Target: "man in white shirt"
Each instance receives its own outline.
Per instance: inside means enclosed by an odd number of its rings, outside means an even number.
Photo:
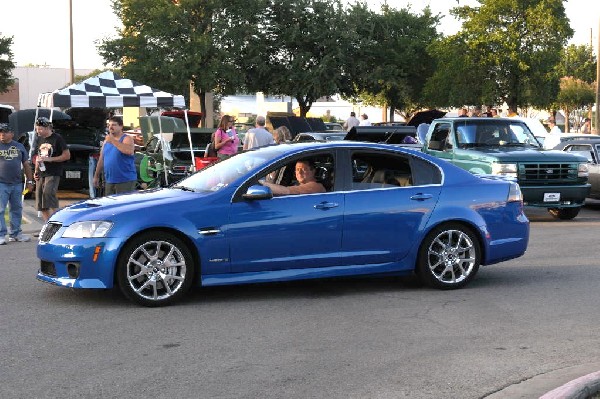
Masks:
[[[356,117],[355,111],[354,113],[353,110],[350,114],[350,116],[345,122],[343,127],[349,132],[352,128],[353,127],[357,126],[361,123],[360,122]]]
[[[273,136],[269,131],[265,129],[265,125],[266,121],[264,116],[258,116],[256,120],[255,128],[249,129],[244,137],[244,141],[243,150],[247,150],[253,148],[262,147],[267,145],[274,144],[274,140]]]
[[[549,134],[544,141],[544,149],[553,149],[556,145],[560,144],[560,136],[562,132],[559,127],[555,123],[555,119],[551,117],[548,121],[548,124],[550,128]]]

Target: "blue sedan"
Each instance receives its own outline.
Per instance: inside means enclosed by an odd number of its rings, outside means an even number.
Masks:
[[[473,279],[481,265],[487,265],[522,256],[527,249],[530,223],[523,212],[522,196],[517,182],[475,176],[447,162],[410,149],[381,144],[347,142],[282,144],[244,152],[206,168],[170,187],[87,200],[64,208],[52,216],[41,232],[37,252],[40,261],[39,280],[64,287],[106,289],[117,285],[130,300],[146,306],[166,305],[177,301],[193,286],[209,286],[359,275],[404,275],[414,273],[427,285],[442,289],[461,288]],[[275,196],[263,179],[285,186],[296,185],[295,166],[297,160],[310,160],[317,181],[327,190],[320,193]]]

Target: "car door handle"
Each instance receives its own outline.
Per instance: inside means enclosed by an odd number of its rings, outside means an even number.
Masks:
[[[339,206],[339,204],[338,203],[326,202],[322,202],[313,206],[316,209],[329,209],[334,208]]]
[[[420,193],[410,197],[411,200],[419,201],[423,201],[429,199],[431,199],[433,196],[430,194],[426,194]]]
[[[221,230],[216,228],[211,227],[209,228],[204,228],[199,230],[198,233],[202,235],[215,235],[221,233]]]

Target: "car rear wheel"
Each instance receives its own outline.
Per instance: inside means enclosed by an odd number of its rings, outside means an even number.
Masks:
[[[553,217],[563,220],[570,220],[576,217],[580,211],[582,207],[572,207],[570,208],[549,208],[548,211]]]
[[[456,289],[464,286],[473,279],[477,272],[481,261],[481,253],[476,235],[468,228],[458,224],[446,224],[438,227],[428,234],[420,247],[417,265],[417,274],[423,283],[435,288],[444,289]]]
[[[150,307],[168,305],[180,299],[191,288],[194,272],[193,258],[187,246],[177,237],[169,233],[157,232],[145,233],[129,242],[124,248],[120,255],[117,267],[117,279],[121,290],[127,298],[139,304]]]

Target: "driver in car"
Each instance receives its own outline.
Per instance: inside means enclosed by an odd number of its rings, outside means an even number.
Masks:
[[[260,180],[259,182],[263,185],[270,188],[274,196],[289,195],[304,194],[321,193],[325,193],[326,191],[325,187],[320,183],[316,181],[315,174],[315,165],[312,161],[306,160],[300,160],[296,162],[295,169],[295,175],[299,185],[291,186],[285,186]]]

